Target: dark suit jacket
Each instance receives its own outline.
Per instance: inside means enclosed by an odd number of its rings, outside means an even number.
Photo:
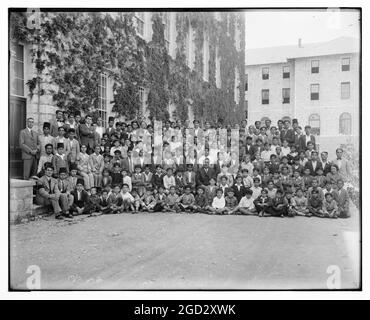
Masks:
[[[76,189],[72,191],[72,194],[74,198],[74,202],[73,203],[72,208],[76,208],[77,207],[82,208],[88,205],[89,201],[89,196],[88,194],[84,189],[81,194],[81,198],[82,199],[78,200],[77,190]]]
[[[252,162],[254,159],[254,154],[256,153],[256,149],[254,145],[247,145],[246,143],[245,148],[245,154],[249,154],[251,157]]]
[[[157,188],[159,188],[161,185],[163,188],[163,175],[158,176],[157,174],[153,174],[152,181],[153,186]]]
[[[300,136],[299,141],[299,151],[306,151],[307,145],[306,138],[306,134],[304,134]],[[314,144],[314,149],[316,150],[315,136],[311,134],[310,137],[311,140]]]
[[[323,175],[326,176],[330,171],[331,173],[331,164],[330,162],[326,162],[325,165],[323,163]]]
[[[240,188],[240,190],[238,190],[238,187],[234,184],[232,187],[232,188],[234,192],[234,195],[237,199],[239,203],[241,199],[245,194],[247,189],[246,187],[242,185]]]
[[[81,124],[79,127],[79,131],[81,143],[81,145],[85,145],[88,147],[93,148],[95,143],[95,133],[91,124],[88,128],[86,124]]]
[[[31,152],[33,150],[37,150],[38,136],[37,132],[33,130],[32,131],[32,135],[29,131],[28,128],[26,128],[20,131],[19,142],[20,147],[22,151],[22,159],[31,159],[37,155],[32,155]]]
[[[305,165],[305,170],[307,167],[310,171],[310,175],[312,176],[316,176],[316,173],[319,168],[323,169],[322,167],[322,163],[319,161],[317,161],[315,171],[313,168],[312,162],[310,159]]]
[[[281,143],[284,139],[287,140],[287,141],[289,145],[293,145],[295,140],[294,130],[290,128],[290,129],[287,130],[283,129],[280,134]]]
[[[189,184],[194,188],[196,184],[196,173],[193,171],[191,172],[190,181],[189,183],[188,171],[187,171],[183,173],[183,182],[185,186]]]
[[[209,180],[212,178],[216,179],[216,173],[214,169],[210,168],[208,168],[208,172],[206,172],[204,167],[202,167],[198,170],[196,178],[197,185],[203,185],[208,186],[209,184]]]

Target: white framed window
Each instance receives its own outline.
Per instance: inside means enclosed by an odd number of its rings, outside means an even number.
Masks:
[[[350,82],[342,82],[341,85],[341,99],[349,99],[350,97]]]
[[[289,104],[290,102],[290,88],[283,88],[282,91],[283,104]]]
[[[209,41],[208,36],[207,34],[204,38],[203,47],[203,79],[206,81],[210,80],[209,79]]]
[[[11,64],[10,73],[11,83],[10,90],[11,94],[19,96],[24,96],[24,46],[20,44],[11,43]]]
[[[290,66],[283,66],[283,79],[289,79],[290,77]]]
[[[320,135],[320,118],[319,114],[311,114],[309,117],[309,122],[308,120],[310,127],[311,125],[311,131],[313,134]]]
[[[310,88],[311,90],[311,100],[319,100],[319,84],[311,84]]]
[[[269,89],[262,89],[261,94],[262,101],[260,102],[263,104],[269,104]]]
[[[217,46],[216,51],[216,82],[216,86],[217,88],[221,88],[221,68],[220,70],[221,59],[219,55],[219,50]]]
[[[342,63],[341,70],[344,71],[350,71],[350,58],[342,58]]]
[[[264,80],[268,80],[269,78],[269,69],[268,67],[264,67],[263,69],[262,67],[262,79]]]
[[[138,35],[142,37],[144,37],[145,25],[145,13],[143,12],[137,12],[135,13],[136,23],[136,30]]]
[[[106,75],[105,74],[101,74],[98,88],[99,92],[99,108],[98,110],[103,122],[103,125],[106,126],[107,122],[107,103],[108,99],[107,94],[107,88],[108,80]]]
[[[339,134],[348,135],[352,134],[351,133],[351,124],[352,126],[351,119],[351,115],[348,113],[342,113],[339,118]]]
[[[163,12],[162,19],[164,26],[164,37],[165,39],[167,52],[169,53],[170,45],[171,26],[171,13],[169,12]]]
[[[319,60],[311,60],[311,73],[319,73]]]
[[[235,68],[235,81],[234,96],[234,100],[237,105],[239,104],[240,94],[240,79],[239,72],[238,68]]]

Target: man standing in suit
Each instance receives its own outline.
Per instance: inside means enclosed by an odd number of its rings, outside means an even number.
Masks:
[[[322,152],[321,153],[321,161],[323,169],[323,175],[326,176],[330,171],[331,173],[331,162],[328,161],[328,152],[324,151]]]
[[[299,139],[299,150],[302,151],[306,151],[308,142],[312,142],[314,146],[315,151],[316,149],[315,136],[311,134],[311,126],[307,125],[305,127],[305,134],[302,134]]]
[[[284,128],[281,130],[280,135],[280,140],[282,141],[286,139],[289,145],[290,146],[294,144],[295,138],[294,132],[292,128],[290,128],[290,122],[289,120],[285,120],[284,123]]]
[[[87,153],[90,154],[93,152],[95,140],[95,132],[94,128],[92,124],[92,117],[88,114],[85,118],[85,124],[81,124],[79,128],[80,137],[81,141],[81,145],[86,145],[87,149]]]
[[[337,166],[339,170],[339,174],[340,174],[346,179],[350,176],[351,172],[349,171],[351,171],[349,163],[346,159],[343,159],[343,150],[342,148],[338,148],[337,150],[336,148],[336,154],[337,158],[331,162],[336,165],[338,165]]]
[[[38,141],[39,141],[37,131],[32,130],[34,123],[34,118],[27,118],[27,127],[20,132],[19,140],[19,144],[22,151],[23,167],[23,176],[24,180],[28,180],[32,176],[36,174],[37,168],[37,162],[36,155],[39,150]]]
[[[252,144],[252,140],[254,139],[250,136],[248,136],[246,137],[245,154],[251,155],[250,156],[251,160],[254,160],[254,155],[256,151],[255,145],[254,147]]]
[[[310,170],[310,174],[311,176],[315,176],[318,174],[316,173],[319,168],[322,170],[323,170],[322,164],[319,160],[318,162],[318,152],[316,151],[312,151],[311,156],[311,160],[307,161],[305,165],[305,169],[309,169]]]
[[[114,117],[109,117],[108,122],[108,127],[105,132],[106,133],[107,133],[109,138],[111,138],[112,135],[115,134],[115,130],[116,131],[114,127]]]
[[[198,170],[196,179],[198,187],[199,186],[207,186],[210,184],[209,181],[212,178],[216,179],[216,173],[214,169],[210,168],[210,161],[207,157],[204,161],[203,166]]]

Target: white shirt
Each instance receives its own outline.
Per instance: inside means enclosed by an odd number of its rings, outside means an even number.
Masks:
[[[102,131],[104,131],[104,127],[102,126],[96,126],[96,131],[99,135],[101,139],[102,137],[102,136],[104,132]]]
[[[262,188],[260,187],[255,188],[254,186],[250,188],[253,191],[252,198],[254,200],[260,196],[261,194]]]
[[[225,207],[225,199],[223,195],[221,198],[218,198],[217,196],[213,198],[212,206],[213,208],[220,209]]]
[[[242,197],[239,203],[239,207],[244,208],[251,210],[255,208],[254,204],[253,200],[254,201],[252,197],[248,199],[245,195],[244,197]]]

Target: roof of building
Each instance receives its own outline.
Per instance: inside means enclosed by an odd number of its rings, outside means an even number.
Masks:
[[[360,43],[359,39],[348,37],[341,37],[325,42],[302,44],[300,48],[298,45],[291,45],[276,47],[270,47],[246,50],[246,65],[257,65],[264,64],[281,63],[285,62],[289,59],[294,59],[308,57],[328,55],[359,52]]]

